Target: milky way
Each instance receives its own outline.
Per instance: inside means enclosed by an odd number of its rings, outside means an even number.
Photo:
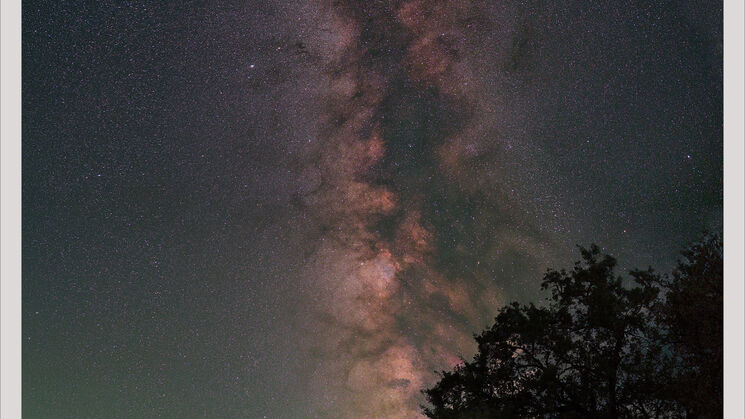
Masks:
[[[432,371],[454,366],[462,353],[471,349],[470,332],[484,326],[503,298],[490,277],[495,271],[493,256],[517,249],[519,253],[538,254],[546,245],[539,236],[514,229],[525,223],[512,207],[518,203],[495,183],[480,184],[468,171],[487,147],[494,153],[504,146],[496,135],[486,136],[483,120],[488,106],[468,60],[468,34],[484,24],[477,7],[466,2],[358,2],[328,4],[329,44],[317,47],[330,52],[323,64],[328,70],[328,93],[322,102],[324,110],[319,148],[303,172],[313,186],[299,198],[299,204],[316,218],[323,232],[308,273],[320,326],[312,327],[321,358],[313,387],[322,390],[320,411],[333,415],[347,414],[358,417],[417,417],[422,386],[433,382]]]
[[[23,406],[30,417],[234,417],[417,418],[422,389],[435,383],[437,370],[447,369],[474,353],[473,334],[490,325],[500,306],[510,301],[537,301],[544,269],[570,266],[577,257],[576,246],[594,243],[617,256],[622,268],[653,266],[662,272],[673,265],[678,250],[705,229],[722,231],[721,5],[674,2],[566,2],[434,0],[296,0],[204,4],[24,2],[23,24]]]

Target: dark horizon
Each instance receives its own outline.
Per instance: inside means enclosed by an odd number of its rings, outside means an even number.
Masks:
[[[722,233],[722,3],[634,2],[625,5],[510,1],[498,5],[463,1],[295,1],[211,5],[101,2],[96,5],[24,0],[22,28],[23,242],[23,407],[28,416],[148,416],[269,417],[360,416],[411,417],[423,399],[419,391],[435,382],[434,370],[443,370],[474,351],[471,335],[490,324],[502,304],[536,299],[545,269],[568,267],[577,259],[576,245],[597,244],[617,258],[623,271],[637,266],[669,273],[682,249],[706,230]]]

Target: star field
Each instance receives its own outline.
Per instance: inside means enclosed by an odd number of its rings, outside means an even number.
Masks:
[[[473,351],[471,335],[490,323],[502,303],[535,298],[545,268],[569,266],[576,256],[575,245],[594,242],[617,257],[624,268],[651,265],[662,272],[674,264],[677,250],[705,230],[722,230],[722,5],[671,2],[571,3],[448,1],[297,1],[220,4],[133,2],[23,2],[23,407],[30,417],[416,417],[422,389],[434,381],[432,371],[450,367]]]

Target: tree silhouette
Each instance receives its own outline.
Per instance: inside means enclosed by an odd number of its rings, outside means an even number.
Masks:
[[[672,273],[672,277],[664,283],[668,291],[665,301],[657,307],[661,323],[665,326],[667,342],[678,356],[679,365],[674,369],[670,383],[670,388],[675,398],[682,401],[690,417],[722,417],[723,371],[723,252],[721,236],[708,234],[704,238],[681,252],[683,258]]]
[[[601,255],[597,246],[581,249],[582,259],[570,272],[550,270],[544,276],[541,289],[550,291],[550,296],[542,306],[511,303],[500,310],[493,326],[476,337],[478,352],[471,361],[467,361],[453,370],[441,372],[439,383],[423,391],[430,406],[423,406],[424,413],[431,418],[549,417],[560,418],[683,417],[699,414],[712,406],[702,397],[694,402],[682,402],[683,397],[690,397],[687,386],[691,379],[721,380],[721,342],[718,347],[709,340],[721,338],[721,288],[707,283],[714,280],[718,271],[721,284],[721,242],[717,254],[715,241],[701,242],[684,252],[687,262],[681,262],[671,278],[661,277],[651,269],[631,271],[628,283],[614,273],[617,261],[609,255]],[[702,316],[712,323],[709,332],[695,332],[701,326],[695,321]],[[721,386],[712,384],[705,397],[721,399]],[[717,307],[691,307],[691,300],[702,301]]]

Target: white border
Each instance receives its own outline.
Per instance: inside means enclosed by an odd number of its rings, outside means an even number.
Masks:
[[[724,174],[724,270],[725,275],[724,302],[724,344],[724,392],[725,418],[745,418],[743,375],[745,313],[743,306],[745,296],[743,258],[745,251],[743,240],[745,207],[743,199],[745,154],[743,120],[745,108],[743,101],[743,46],[743,28],[745,13],[742,0],[725,0],[724,5]]]
[[[0,418],[21,418],[21,355],[22,349],[21,318],[21,145],[21,2],[2,0],[0,4],[0,42],[2,54],[0,61],[0,189],[2,193],[0,200],[0,232],[2,236],[0,243],[0,328],[2,332],[0,351]]]

